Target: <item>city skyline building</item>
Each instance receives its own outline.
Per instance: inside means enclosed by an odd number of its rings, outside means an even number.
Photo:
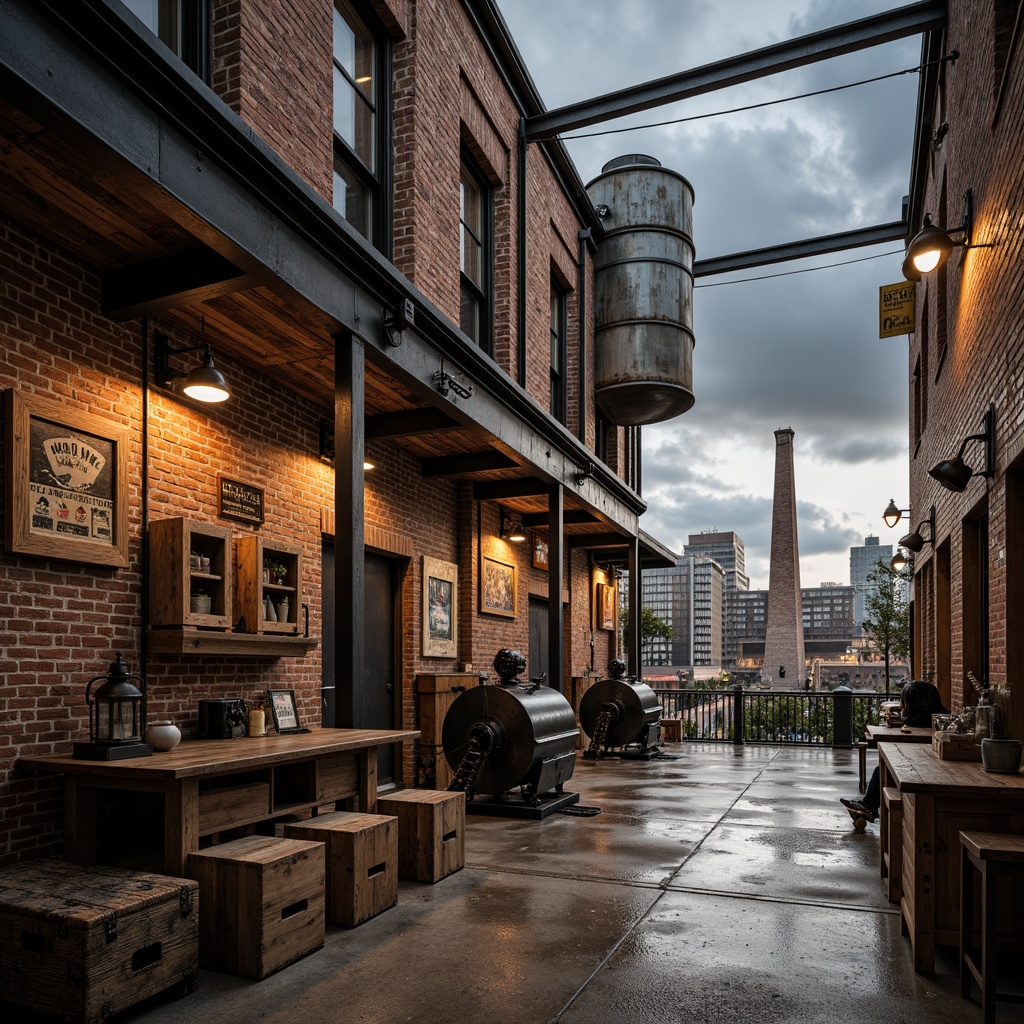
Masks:
[[[869,535],[865,537],[864,545],[850,547],[850,583],[855,588],[854,617],[856,635],[860,636],[862,632],[862,624],[866,614],[866,601],[869,594],[874,589],[868,580],[868,576],[877,568],[879,560],[888,565],[893,555],[893,545],[881,545],[878,536]]]
[[[726,575],[726,586],[728,591],[749,591],[749,578],[745,570],[745,548],[742,539],[733,531],[708,530],[697,534],[690,534],[688,541],[683,550],[685,555],[699,555],[711,558],[721,566]]]

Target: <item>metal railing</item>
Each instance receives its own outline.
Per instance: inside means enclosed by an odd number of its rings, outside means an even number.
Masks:
[[[825,692],[743,690],[741,685],[722,690],[655,690],[662,704],[662,718],[680,719],[682,740],[810,745],[849,746],[864,736],[867,725],[879,723],[880,702],[893,699],[881,693],[856,693],[844,690]]]

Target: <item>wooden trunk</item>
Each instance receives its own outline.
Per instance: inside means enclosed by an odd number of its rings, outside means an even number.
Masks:
[[[465,862],[465,793],[419,790],[402,790],[378,798],[378,809],[381,813],[397,817],[399,825],[399,879],[433,883],[462,868]]]
[[[252,835],[191,854],[188,869],[197,878],[204,909],[200,922],[199,954],[202,967],[260,979],[324,945],[325,873],[324,844]]]
[[[170,988],[178,997],[194,990],[198,980],[198,942],[199,920],[198,886],[191,880],[106,867],[85,867],[54,859],[17,864],[0,870],[0,991],[6,1001],[79,1024],[98,1024],[106,1018]]]
[[[324,843],[326,850],[327,921],[331,924],[352,928],[396,904],[398,896],[398,823],[395,817],[355,812],[337,812],[316,817],[304,822],[284,825],[285,838]]]

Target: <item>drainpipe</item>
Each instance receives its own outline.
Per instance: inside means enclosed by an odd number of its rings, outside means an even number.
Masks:
[[[518,179],[519,189],[517,219],[518,275],[517,290],[518,319],[517,330],[517,382],[522,389],[526,388],[527,331],[526,289],[527,264],[527,227],[526,214],[527,192],[527,144],[525,119],[521,119],[519,124],[518,155]]]
[[[586,443],[587,405],[586,400],[586,364],[587,342],[586,326],[587,322],[586,260],[588,247],[595,253],[596,247],[594,242],[592,229],[586,228],[578,232],[579,245],[577,266],[578,276],[577,290],[578,302],[578,417],[577,436],[582,443]]]

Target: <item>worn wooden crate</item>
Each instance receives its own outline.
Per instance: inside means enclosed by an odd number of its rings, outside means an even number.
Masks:
[[[326,856],[327,921],[334,925],[351,928],[394,906],[398,897],[398,822],[394,817],[356,812],[338,812],[317,816],[306,821],[283,826],[285,838],[324,843]]]
[[[250,835],[189,855],[189,871],[198,879],[203,908],[200,924],[200,960],[202,967],[260,979],[323,946],[325,937],[325,849],[323,843]]]
[[[58,860],[44,860],[12,865],[0,870],[0,991],[8,1002],[79,1024],[97,1024],[112,1015],[167,989],[177,998],[196,989],[198,978],[198,888],[195,881],[114,868],[81,866]]]
[[[933,735],[931,741],[933,751],[939,759],[955,761],[981,761],[980,747],[973,734],[959,734],[941,730]]]
[[[398,875],[400,879],[432,883],[462,868],[465,862],[465,793],[410,789],[389,793],[378,798],[378,812],[398,818]]]

